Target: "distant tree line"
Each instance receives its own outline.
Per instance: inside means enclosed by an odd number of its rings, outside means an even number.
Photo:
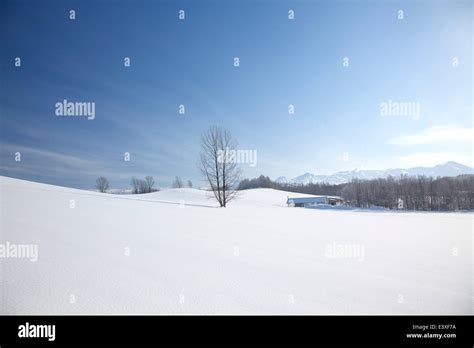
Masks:
[[[153,188],[155,182],[152,176],[146,176],[145,179],[140,179],[133,177],[131,181],[132,187],[132,193],[137,194],[148,193],[158,191],[157,189]]]
[[[148,193],[159,191],[158,189],[154,188],[155,182],[153,176],[146,176],[145,179],[139,179],[135,177],[131,178],[132,192],[133,194],[137,194]],[[95,186],[98,191],[104,193],[109,190],[109,182],[107,178],[101,176],[97,178]],[[172,184],[172,188],[183,188],[184,184],[182,180],[179,176],[176,176]],[[191,180],[187,180],[187,187],[192,188],[193,184]]]
[[[432,211],[463,210],[470,210],[474,209],[474,175],[462,175],[455,177],[442,177],[437,178],[422,176],[402,176],[396,179],[392,177],[385,179],[363,180],[354,179],[351,183],[343,185],[339,194],[344,198],[359,207],[368,207],[375,205],[393,209],[419,210]]]
[[[242,190],[254,188],[270,188],[287,191],[317,195],[328,195],[341,196],[350,204],[356,207],[367,208],[373,206],[379,206],[391,209],[434,211],[469,210],[474,210],[474,175],[462,175],[455,177],[440,177],[436,178],[423,176],[401,176],[396,178],[392,177],[369,180],[353,179],[351,182],[337,185],[331,185],[326,183],[292,184],[274,182],[268,177],[263,175],[254,179],[243,179],[237,189]]]
[[[172,188],[185,188],[183,180],[178,176],[177,175],[171,185]],[[192,181],[190,180],[187,181],[187,186],[188,188],[192,188],[193,186]]]

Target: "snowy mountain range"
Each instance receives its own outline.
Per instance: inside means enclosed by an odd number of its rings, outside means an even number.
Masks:
[[[302,184],[315,183],[319,183],[323,182],[331,184],[339,184],[351,181],[352,178],[365,179],[385,178],[389,176],[397,177],[403,174],[413,176],[422,175],[436,177],[451,177],[463,174],[474,174],[474,169],[468,166],[452,161],[432,167],[417,167],[405,169],[401,168],[382,170],[361,170],[357,169],[349,171],[343,171],[335,173],[331,175],[317,175],[309,173],[306,173],[289,180],[285,177],[279,177],[274,181],[281,183]]]

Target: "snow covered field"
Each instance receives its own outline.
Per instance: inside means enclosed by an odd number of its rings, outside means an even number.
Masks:
[[[185,313],[266,314],[473,314],[472,239],[473,214],[443,213],[358,212],[289,208],[285,206],[287,195],[299,195],[268,189],[245,190],[226,210],[218,208],[207,192],[194,189],[172,189],[144,195],[111,195],[47,185],[1,177],[1,219],[0,244],[37,244],[39,258],[35,263],[26,258],[0,258],[1,295],[0,314],[119,313],[181,314]]]

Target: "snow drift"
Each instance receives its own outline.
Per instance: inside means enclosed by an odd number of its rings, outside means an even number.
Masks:
[[[1,177],[1,243],[38,245],[37,262],[23,258],[0,257],[0,314],[106,314],[110,313],[133,314],[207,313],[246,314],[472,314],[472,214],[444,213],[358,212],[289,208],[285,206],[287,196],[297,194],[267,189],[246,190],[225,209],[218,208],[207,192],[194,189],[174,189],[140,195],[112,195],[53,186]]]

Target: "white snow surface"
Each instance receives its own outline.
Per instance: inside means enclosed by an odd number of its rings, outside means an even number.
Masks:
[[[171,189],[143,195],[114,195],[41,184],[0,176],[1,189],[0,244],[38,244],[39,257],[36,263],[28,259],[0,258],[0,314],[402,314],[473,314],[472,239],[473,213],[417,213],[335,211],[285,207],[287,196],[306,196],[269,189],[246,190],[225,209],[217,207],[209,192],[195,189]],[[364,247],[363,257],[328,257],[328,249],[335,245]],[[75,200],[75,208],[70,208],[70,200]]]

